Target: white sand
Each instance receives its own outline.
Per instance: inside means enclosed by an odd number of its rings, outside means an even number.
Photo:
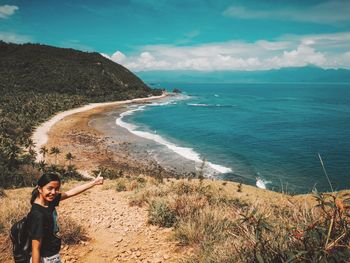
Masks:
[[[162,98],[168,95],[165,93],[161,95],[143,98],[139,98],[130,100],[110,102],[100,103],[93,103],[77,108],[58,113],[53,117],[49,120],[40,125],[38,128],[36,128],[32,136],[32,139],[35,144],[35,150],[37,154],[37,161],[42,160],[42,156],[39,152],[41,147],[47,143],[48,139],[48,133],[51,128],[58,122],[64,118],[70,115],[81,112],[93,109],[94,108],[104,106],[116,105],[147,101]]]

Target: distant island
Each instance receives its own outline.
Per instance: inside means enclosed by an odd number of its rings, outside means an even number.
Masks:
[[[309,66],[305,67],[295,67],[270,70],[250,71],[214,71],[210,72],[200,71],[149,71],[137,72],[138,76],[149,83],[164,82],[193,83],[301,83],[346,83],[350,83],[350,70],[346,69],[324,69],[314,66]]]

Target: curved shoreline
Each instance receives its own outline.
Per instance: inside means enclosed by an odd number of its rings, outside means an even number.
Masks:
[[[40,153],[40,148],[47,143],[49,138],[48,134],[51,128],[57,123],[62,120],[66,117],[74,114],[83,112],[94,109],[99,107],[114,106],[119,106],[132,103],[139,102],[145,102],[149,101],[163,98],[169,95],[165,92],[163,95],[142,98],[138,98],[129,100],[109,102],[97,103],[92,103],[83,106],[58,113],[35,129],[31,137],[35,145],[34,149],[37,154],[36,161],[41,161],[43,157]]]

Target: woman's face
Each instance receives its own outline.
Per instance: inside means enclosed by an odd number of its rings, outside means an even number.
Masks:
[[[54,198],[58,195],[60,187],[60,182],[56,181],[52,181],[42,187],[39,187],[39,192],[44,201],[49,202],[53,201]]]

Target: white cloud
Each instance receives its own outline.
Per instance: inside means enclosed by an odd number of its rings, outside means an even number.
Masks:
[[[206,71],[229,70],[262,70],[275,69],[285,67],[299,67],[309,65],[314,65],[325,68],[350,68],[350,48],[349,44],[350,36],[350,32],[341,33],[316,35],[294,36],[285,36],[273,41],[261,40],[251,43],[240,41],[231,41],[219,43],[211,43],[192,46],[158,45],[145,46],[141,48],[138,53],[127,55],[117,51],[112,56],[104,55],[108,58],[134,71],[165,70],[193,70]]]
[[[19,8],[17,6],[9,5],[4,5],[0,6],[0,18],[7,18],[15,13]]]
[[[15,33],[7,32],[0,32],[0,40],[5,41],[3,42],[14,43],[18,43],[16,44],[24,43],[33,42],[33,41],[32,37],[24,35],[20,35]]]
[[[124,54],[119,51],[118,51],[114,53],[111,58],[113,61],[117,61],[119,63],[123,62],[123,61],[126,57]]]
[[[308,22],[312,22],[322,24],[329,24],[345,22],[350,22],[349,9],[350,11],[350,1],[346,0],[329,0],[312,6],[308,6],[299,7],[290,5],[288,8],[270,9],[266,10],[256,9],[248,9],[243,6],[238,5],[234,5],[227,8],[223,13],[224,15],[236,18],[245,19],[264,19],[266,18],[278,20],[286,20]]]
[[[306,45],[301,44],[295,50],[287,51],[283,51],[283,55],[270,58],[265,61],[271,66],[269,67],[275,68],[275,67],[279,68],[284,67],[300,67],[305,66],[310,64],[322,67],[323,65],[327,64],[327,60],[322,52],[317,52],[312,48]]]

